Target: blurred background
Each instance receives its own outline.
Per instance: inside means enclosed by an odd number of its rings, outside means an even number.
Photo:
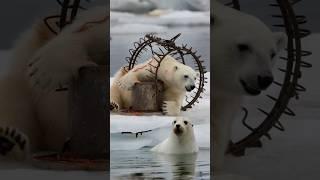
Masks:
[[[14,40],[18,38],[20,33],[21,33],[26,29],[31,26],[34,21],[38,19],[42,19],[47,16],[59,14],[60,10],[60,7],[56,1],[57,0],[44,0],[46,1],[38,0],[29,0],[25,1],[17,0],[6,1],[1,3],[0,10],[0,20],[1,24],[0,35],[0,49],[8,49],[12,48]],[[84,0],[82,0],[83,7],[87,7],[99,5],[105,5],[107,4],[106,0],[92,0],[89,3]]]
[[[7,49],[13,46],[12,45],[13,41],[21,31],[29,26],[33,22],[35,18],[38,18],[44,15],[50,15],[58,12],[59,8],[55,0],[48,0],[44,1],[38,0],[30,0],[26,1],[16,0],[4,1],[0,8],[0,22],[2,22],[0,33],[0,49]],[[113,10],[128,11],[134,11],[140,13],[160,7],[170,6],[171,3],[175,8],[180,9],[188,8],[193,10],[206,9],[210,8],[205,3],[204,5],[193,0],[165,0],[161,1],[157,0],[111,0],[110,4]],[[304,0],[302,4],[298,6],[297,11],[302,13],[308,17],[309,22],[306,26],[316,32],[320,32],[320,25],[318,22],[318,12],[320,3],[316,0]],[[272,0],[261,1],[251,0],[242,0],[241,2],[245,11],[252,13],[270,22],[272,21],[269,15],[270,8],[267,6]],[[107,0],[91,0],[93,3],[106,4]],[[182,6],[178,4],[184,4]]]

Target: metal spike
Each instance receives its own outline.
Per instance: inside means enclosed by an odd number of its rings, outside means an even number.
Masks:
[[[295,90],[301,92],[305,92],[306,90],[306,88],[299,84],[296,84],[295,86]]]
[[[262,134],[270,140],[272,140],[272,138],[270,134],[266,132],[267,133]]]
[[[276,81],[273,81],[274,84],[279,86],[282,87],[284,85]]]
[[[266,95],[267,97],[275,101],[277,101],[277,98],[274,97],[270,95]]]
[[[269,114],[269,113],[260,108],[257,108],[259,111],[268,116]]]
[[[285,130],[284,126],[279,122],[281,121],[276,121],[274,125],[272,126],[281,131],[285,131]]]
[[[285,114],[291,116],[295,116],[295,114],[290,108],[286,107],[284,111]]]
[[[301,61],[300,63],[301,67],[307,68],[311,68],[312,66],[312,64],[304,61]]]

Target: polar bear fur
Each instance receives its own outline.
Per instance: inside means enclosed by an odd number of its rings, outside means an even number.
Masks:
[[[151,149],[151,151],[164,154],[188,154],[197,153],[199,149],[197,145],[196,140],[194,134],[193,124],[187,119],[182,117],[178,117],[173,121],[172,126],[172,130],[168,138],[166,139],[162,142]]]
[[[270,85],[273,81],[272,68],[276,58],[276,54],[286,46],[286,36],[282,33],[272,33],[269,28],[258,19],[252,16],[225,6],[213,0],[213,25],[210,32],[214,35],[211,42],[213,62],[213,102],[214,108],[212,125],[214,132],[214,168],[219,171],[223,166],[224,157],[231,137],[231,127],[233,119],[241,107],[243,97],[258,95]]]
[[[174,116],[179,115],[182,106],[182,102],[184,98],[187,91],[192,91],[195,87],[196,78],[198,77],[198,73],[194,71],[191,67],[185,65],[179,62],[171,56],[167,55],[163,59],[159,68],[158,69],[158,79],[162,81],[164,85],[164,100],[163,104],[162,109],[165,114]],[[154,57],[141,64],[135,66],[134,68],[127,72],[126,68],[122,68],[116,73],[110,92],[110,102],[115,112],[121,109],[129,109],[132,105],[132,87],[137,83],[145,81],[150,81],[154,80],[154,75],[149,70],[155,73],[155,68],[151,68],[150,64],[156,67],[158,62],[157,63],[158,57]]]
[[[68,99],[66,91],[56,91],[56,89],[63,87],[67,87],[72,79],[77,77],[79,68],[86,66],[93,66],[106,63],[107,48],[105,43],[107,39],[107,12],[105,7],[98,7],[84,12],[77,17],[73,24],[69,25],[57,36],[49,30],[42,20],[35,23],[29,30],[25,32],[17,42],[12,54],[10,61],[10,65],[4,75],[0,77],[0,127],[4,128],[9,127],[10,130],[18,134],[13,138],[8,138],[8,133],[0,132],[0,137],[6,138],[14,144],[19,144],[20,139],[26,140],[29,145],[31,153],[41,150],[60,151],[70,134],[68,114]],[[20,153],[25,153],[24,148],[22,148]]]

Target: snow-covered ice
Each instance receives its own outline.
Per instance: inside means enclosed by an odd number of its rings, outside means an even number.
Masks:
[[[172,11],[174,10],[169,10],[158,16],[153,16],[145,14],[139,15],[125,12],[121,12],[111,11],[110,14],[111,19],[110,34],[126,34],[139,33],[164,32],[168,31],[169,27],[194,26],[210,26],[210,12],[208,11],[201,12],[197,12],[185,10],[180,10]]]
[[[156,0],[111,0],[110,3],[110,9],[114,11],[131,12],[138,13],[142,13],[150,11],[156,9],[170,9],[183,10],[204,11],[208,11],[210,7],[210,0],[160,0],[162,1]]]

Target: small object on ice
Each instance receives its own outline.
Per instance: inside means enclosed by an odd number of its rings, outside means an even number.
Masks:
[[[137,139],[140,134],[142,137],[143,133],[150,132],[153,130],[145,130],[147,131],[135,132],[137,133],[129,132],[121,132],[121,134],[135,134],[136,136]]]

